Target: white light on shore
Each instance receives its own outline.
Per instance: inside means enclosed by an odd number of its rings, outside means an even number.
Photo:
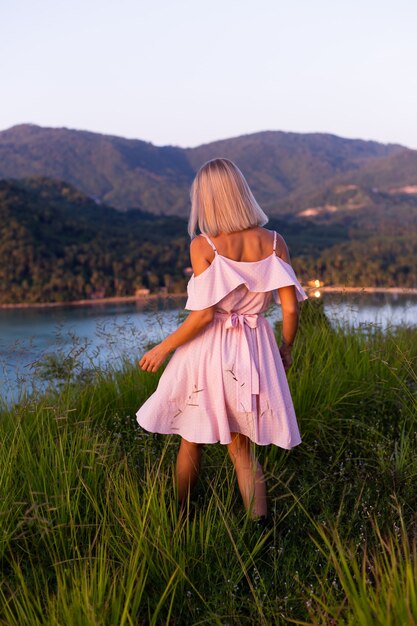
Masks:
[[[321,296],[321,292],[318,290],[314,292],[314,296],[317,298],[320,298]]]

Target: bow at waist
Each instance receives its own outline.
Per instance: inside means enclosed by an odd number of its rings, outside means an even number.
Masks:
[[[215,311],[215,316],[225,321],[225,328],[236,328],[240,326],[244,326],[245,324],[251,328],[256,328],[258,325],[258,317],[264,317],[260,314],[242,313],[233,312],[227,313],[228,312]]]
[[[237,412],[252,412],[252,395],[259,395],[259,373],[253,353],[257,348],[257,342],[252,340],[251,334],[246,332],[245,326],[251,329],[256,329],[258,326],[258,314],[246,314],[234,312],[228,313],[216,312],[215,316],[220,319],[224,320],[224,328],[227,330],[233,330],[236,334],[234,357],[234,361],[226,365],[226,372],[232,375],[237,384],[236,403]],[[233,358],[231,354],[228,358]]]

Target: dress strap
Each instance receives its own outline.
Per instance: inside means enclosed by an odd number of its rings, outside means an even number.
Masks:
[[[216,254],[217,254],[217,250],[214,244],[211,240],[205,233],[201,233],[206,239]]]
[[[276,253],[276,249],[277,235],[276,231],[274,231],[273,248],[273,252]]]

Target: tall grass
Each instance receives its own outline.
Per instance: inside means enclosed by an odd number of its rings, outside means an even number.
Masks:
[[[258,450],[266,471],[272,526],[266,534],[252,525],[244,513],[229,462],[221,446],[206,446],[201,476],[187,516],[179,516],[172,482],[178,438],[152,435],[138,429],[133,415],[156,386],[159,375],[144,374],[128,361],[121,370],[101,372],[51,389],[38,399],[24,399],[12,409],[1,410],[2,444],[0,450],[0,555],[2,564],[0,623],[6,625],[96,626],[152,624],[251,624],[417,625],[416,578],[416,473],[417,331],[409,328],[392,329],[384,333],[373,327],[360,330],[331,328],[316,301],[303,304],[302,318],[289,380],[304,442],[290,453],[271,446]]]

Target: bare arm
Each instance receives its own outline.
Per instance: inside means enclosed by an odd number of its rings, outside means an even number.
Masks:
[[[167,358],[171,352],[196,336],[213,320],[215,307],[213,306],[208,308],[196,311],[192,311],[184,322],[172,333],[161,342],[143,355],[139,362],[141,369],[145,371],[156,372]],[[204,271],[209,265],[214,255],[206,248],[210,247],[199,237],[191,241],[190,250],[191,263],[195,277]]]
[[[297,332],[299,319],[298,307],[298,303],[296,299],[294,286],[279,288],[279,294],[282,306],[282,340],[279,350],[282,358],[285,371],[288,371],[292,364],[292,346]]]
[[[292,363],[291,349],[298,329],[299,315],[298,300],[297,302],[295,287],[291,286],[283,287],[278,290],[282,308],[282,343],[280,347],[280,351],[285,370],[289,369]],[[283,238],[278,234],[278,244],[279,256],[286,262],[291,264],[288,248]]]

